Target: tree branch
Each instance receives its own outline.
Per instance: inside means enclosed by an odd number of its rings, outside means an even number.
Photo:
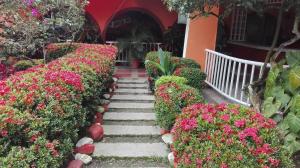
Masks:
[[[276,28],[272,44],[270,49],[267,54],[262,70],[262,74],[259,80],[260,81],[266,76],[267,72],[267,66],[270,60],[272,55],[273,55],[274,51],[275,48],[278,40],[281,26],[283,16],[284,8],[284,2],[282,2],[279,13],[277,19]]]
[[[275,62],[284,48],[298,41],[299,39],[300,41],[300,35],[299,26],[300,20],[300,16],[296,15],[295,17],[294,24],[293,28],[292,33],[296,35],[291,39],[281,44],[278,49],[274,54],[271,61],[274,62]]]

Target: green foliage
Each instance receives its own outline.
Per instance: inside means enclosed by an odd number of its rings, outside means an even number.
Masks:
[[[22,71],[37,65],[43,64],[43,60],[41,59],[35,59],[31,60],[21,60],[19,61],[15,64],[14,65],[15,70],[18,71]]]
[[[181,113],[181,109],[189,105],[191,105],[197,103],[203,102],[203,99],[200,93],[196,89],[191,87],[184,84],[180,84],[173,82],[169,82],[158,86],[155,90],[155,105],[156,121],[160,127],[166,129],[166,130],[170,130],[175,122],[176,116]]]
[[[174,71],[177,65],[173,63],[171,57],[168,53],[162,51],[164,50],[160,49],[159,49],[158,53],[159,57],[159,61],[161,61],[158,63],[154,61],[148,60],[145,61],[145,64],[151,64],[155,66],[153,67],[155,67],[160,71],[162,75],[172,75],[172,74]]]
[[[178,67],[185,68],[196,68],[201,69],[201,66],[195,61],[191,59],[183,58],[180,60],[179,66],[178,64]]]
[[[90,123],[89,119],[94,119],[95,111],[89,105],[102,95],[103,90],[107,88],[107,83],[111,80],[116,56],[117,49],[112,46],[95,45],[85,44],[75,44],[79,47],[75,51],[63,57],[42,66],[38,66],[11,76],[5,80],[0,82],[0,86],[2,89],[0,97],[1,101],[0,110],[0,168],[17,167],[61,167],[71,154],[75,143],[78,139],[80,129],[85,130]]]
[[[186,78],[182,77],[174,76],[164,76],[160,77],[155,83],[155,86],[156,88],[163,84],[170,83],[175,83],[181,85],[187,84],[187,82],[188,82]]]
[[[75,40],[76,35],[81,31],[85,19],[84,15],[85,13],[84,9],[88,2],[87,0],[78,1],[76,0],[55,0],[45,1],[37,0],[33,1],[13,0],[3,0],[0,5],[1,16],[4,16],[5,22],[0,22],[0,27],[4,30],[0,35],[5,40],[0,45],[0,46],[4,48],[3,53],[5,55],[21,56],[23,55],[30,56],[39,51],[39,52],[50,43],[59,42],[64,42],[68,40]]]
[[[173,149],[175,164],[179,168],[193,168],[197,167],[214,168],[220,167],[224,168],[228,167],[236,168],[240,167],[251,168],[265,167],[282,168],[290,168],[294,167],[291,157],[291,153],[283,147],[283,143],[280,138],[280,134],[276,126],[276,122],[271,119],[264,117],[260,114],[249,108],[232,104],[221,104],[217,105],[205,104],[194,104],[183,109],[181,114],[177,118],[172,130],[174,143],[173,144]]]
[[[154,62],[158,63],[160,62],[159,57],[159,53],[157,51],[154,51],[147,53],[145,60],[146,60],[145,62],[145,66],[148,76],[154,79],[156,79],[160,76],[162,76],[161,72],[158,69],[154,64],[150,63],[150,62]],[[165,51],[164,52],[166,55],[170,55],[171,57],[171,53],[169,52],[165,52]],[[149,62],[146,61],[149,60],[151,61]]]
[[[204,88],[205,84],[206,74],[201,71],[200,69],[196,68],[178,68],[174,73],[174,75],[186,78],[188,81],[188,85],[189,85],[200,90],[203,88]]]
[[[219,1],[211,0],[163,0],[165,4],[169,7],[170,10],[174,10],[182,14],[187,14],[189,13],[194,15],[191,15],[195,17],[198,16],[202,16],[206,17],[211,15],[220,16],[223,18],[231,13],[231,11],[235,9],[235,7],[241,7],[249,10],[259,12],[257,13],[262,13],[264,10],[275,6],[271,6],[268,1],[262,0],[229,0],[231,1],[225,0],[217,0]],[[295,5],[299,5],[299,1],[297,0],[286,0],[282,2],[284,3],[285,10],[291,9],[291,7],[295,7]],[[222,7],[223,10],[220,11],[218,15],[215,12],[215,8],[220,8],[218,7]]]
[[[126,37],[117,39],[118,42],[117,45],[119,52],[123,52],[126,50],[128,51],[128,55],[132,58],[130,59],[134,58],[143,60],[146,54],[145,48],[143,43],[147,42],[151,42],[153,39],[152,40],[152,35],[148,29],[141,25],[139,25],[137,24],[132,30],[130,34]],[[140,27],[142,26],[143,28]]]
[[[284,69],[282,64],[277,64],[271,68],[266,81],[266,87],[264,95],[263,110],[263,114],[267,117],[273,118],[275,120],[279,123],[279,126],[283,132],[285,137],[285,145],[287,149],[294,153],[300,150],[300,112],[300,54],[295,52],[287,53],[287,57],[286,59],[289,67]]]
[[[55,59],[59,58],[75,50],[77,47],[71,43],[52,43],[54,44],[49,44],[47,47],[47,52],[46,61],[48,62]]]
[[[14,66],[15,70],[17,71],[21,71],[25,70],[34,66],[34,62],[30,60],[20,60],[22,61],[18,61]]]

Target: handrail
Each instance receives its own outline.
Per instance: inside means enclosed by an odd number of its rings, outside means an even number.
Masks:
[[[245,91],[245,87],[251,84],[262,76],[262,71],[264,63],[255,61],[246,60],[229,56],[212,50],[206,49],[205,52],[206,57],[205,64],[205,72],[207,75],[206,83],[210,86],[215,90],[227,98],[235,102],[248,106],[250,106],[250,100]],[[267,67],[271,67],[269,63]]]

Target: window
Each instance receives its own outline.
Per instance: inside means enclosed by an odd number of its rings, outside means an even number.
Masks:
[[[237,9],[233,10],[232,17],[231,27],[230,40],[233,41],[244,41],[246,40],[245,36],[247,20],[247,11],[245,9],[241,8],[235,8]]]

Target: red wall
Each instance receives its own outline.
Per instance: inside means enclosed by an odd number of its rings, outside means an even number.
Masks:
[[[177,13],[173,12],[169,12],[161,0],[109,0],[111,1],[105,0],[90,0],[90,3],[86,8],[87,13],[91,15],[98,24],[103,37],[105,38],[105,35],[106,29],[108,25],[113,18],[115,16],[127,11],[141,11],[146,13],[152,16],[161,26],[162,30],[164,30],[173,25],[177,20]]]

